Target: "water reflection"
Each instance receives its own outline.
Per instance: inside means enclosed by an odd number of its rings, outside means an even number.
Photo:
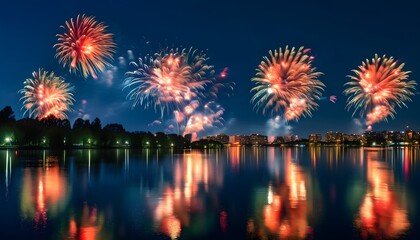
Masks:
[[[356,220],[356,224],[360,229],[362,238],[367,239],[371,237],[382,238],[394,238],[403,233],[409,228],[410,224],[407,216],[407,212],[400,202],[400,198],[395,190],[394,177],[393,173],[386,162],[379,161],[379,151],[369,151],[367,154],[367,176],[368,188],[359,211],[359,215]]]
[[[5,182],[6,192],[5,190],[6,197],[7,197],[9,190],[9,185],[11,180],[12,168],[12,155],[10,151],[11,150],[7,150],[5,154]]]
[[[187,151],[183,153],[154,149],[138,150],[128,149],[96,150],[76,150],[54,153],[50,151],[2,151],[0,169],[0,202],[0,210],[5,216],[0,225],[1,239],[212,239],[338,239],[347,238],[382,239],[406,237],[415,240],[420,233],[418,226],[420,222],[416,209],[419,198],[418,190],[419,151],[410,148],[370,151],[363,149],[313,147],[309,148],[269,147],[234,147],[220,150]]]
[[[207,154],[200,153],[199,151],[193,151],[183,155],[183,159],[175,162],[173,168],[174,172],[173,184],[165,184],[164,190],[160,195],[149,199],[154,210],[153,217],[157,230],[174,239],[180,236],[183,227],[188,227],[193,228],[200,232],[206,227],[191,221],[192,216],[198,214],[204,214],[206,211],[206,197],[213,195],[216,189],[223,185],[223,166],[209,160]]]
[[[98,208],[94,207],[90,207],[87,203],[84,203],[81,216],[79,217],[72,216],[69,221],[68,234],[67,238],[70,239],[94,240],[97,239],[111,239],[110,235],[106,234],[102,231],[105,219],[104,214],[105,213],[99,212]]]
[[[230,148],[229,154],[229,158],[231,162],[231,166],[233,169],[237,169],[240,164],[240,152],[242,148],[243,147],[237,146]]]
[[[294,160],[292,156],[292,149],[286,149],[282,159],[274,160],[278,164],[284,164],[284,181],[273,185],[269,184],[266,193],[266,197],[262,206],[257,206],[256,209],[257,210],[256,217],[248,220],[247,227],[248,235],[252,238],[257,238],[261,239],[274,238],[285,239],[283,238],[302,239],[306,238],[312,234],[312,229],[308,223],[308,216],[311,212],[312,208],[308,202],[308,193],[307,188],[311,185],[310,181],[305,172]],[[271,163],[273,160],[269,160],[269,166],[275,166],[276,164]],[[275,150],[269,150],[268,156],[274,156],[269,152]],[[278,177],[278,172],[273,173]],[[258,197],[261,201],[261,197]]]
[[[44,150],[42,159],[33,161],[29,160],[25,161],[26,166],[23,172],[23,180],[22,182],[20,206],[21,215],[24,220],[32,220],[35,228],[45,228],[49,217],[56,218],[66,207],[69,194],[69,188],[66,182],[66,178],[60,173],[59,161],[57,157],[53,156],[46,156],[45,151]]]

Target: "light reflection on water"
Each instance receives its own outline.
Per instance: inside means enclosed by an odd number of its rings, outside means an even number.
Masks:
[[[312,211],[312,206],[308,202],[312,203],[312,199],[308,199],[307,193],[307,189],[311,184],[304,171],[295,161],[292,156],[292,149],[285,149],[283,166],[284,170],[284,179],[279,180],[279,177],[277,173],[277,180],[275,184],[269,184],[266,191],[262,190],[263,194],[267,192],[266,202],[260,202],[259,205],[264,204],[256,207],[256,219],[249,219],[247,225],[248,234],[253,237],[257,237],[263,239],[270,237],[276,236],[283,239],[285,238],[302,239],[311,235],[312,229],[308,224],[308,216]],[[275,162],[274,148],[268,149],[268,162]],[[258,198],[256,201],[262,200]]]
[[[409,228],[410,224],[408,220],[407,212],[404,201],[399,201],[397,194],[393,191],[394,185],[394,177],[390,168],[387,163],[379,161],[379,152],[367,152],[367,179],[368,187],[359,211],[359,215],[356,220],[356,222],[360,229],[363,238],[367,238],[370,236],[385,238],[397,237]],[[403,154],[406,157],[408,149],[404,149]],[[403,157],[405,165],[409,160]]]
[[[35,151],[20,151],[4,150],[0,151],[2,179],[4,183],[0,189],[2,200],[0,210],[6,217],[1,220],[0,228],[3,235],[14,238],[57,239],[163,239],[315,239],[337,238],[358,239],[416,238],[419,234],[419,219],[416,211],[419,194],[416,190],[420,182],[418,158],[420,154],[416,148],[373,149],[330,147],[292,148],[234,147],[229,149],[200,151],[194,150],[177,153],[173,151],[151,150],[136,151],[127,149],[103,150],[80,150],[57,152],[45,150]]]

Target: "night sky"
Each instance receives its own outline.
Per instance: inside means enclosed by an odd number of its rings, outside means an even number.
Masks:
[[[152,1],[113,1],[109,0],[97,1],[49,1],[8,1],[0,6],[0,28],[2,32],[0,39],[0,67],[2,86],[0,90],[0,109],[10,104],[19,120],[22,116],[19,90],[23,87],[23,81],[39,68],[58,73],[75,86],[75,111],[68,114],[72,123],[79,116],[101,119],[103,125],[109,123],[122,123],[127,130],[164,131],[164,125],[152,126],[148,124],[161,117],[159,113],[139,107],[132,109],[131,104],[126,98],[127,92],[122,90],[124,74],[130,67],[118,62],[122,59],[129,61],[128,50],[132,51],[135,58],[153,53],[165,47],[192,47],[205,50],[216,70],[221,72],[225,66],[229,68],[229,80],[236,82],[233,97],[222,97],[218,100],[226,110],[224,116],[224,127],[207,133],[222,132],[232,134],[268,133],[267,121],[270,117],[255,112],[250,101],[252,95],[250,91],[254,84],[250,80],[256,73],[255,69],[269,50],[287,46],[304,46],[312,49],[315,59],[313,65],[324,74],[320,79],[327,86],[324,93],[327,99],[320,101],[318,110],[313,112],[313,118],[302,118],[297,122],[290,122],[291,132],[305,138],[310,133],[324,133],[328,131],[357,132],[363,129],[352,119],[352,112],[345,111],[344,83],[349,80],[346,76],[366,58],[372,58],[375,53],[386,54],[406,63],[404,70],[412,71],[410,78],[418,81],[420,74],[420,5],[414,1],[333,1],[321,3],[317,1]],[[69,72],[58,63],[53,46],[57,40],[56,34],[62,32],[60,25],[80,14],[92,15],[109,26],[108,31],[113,33],[117,48],[113,64],[119,68],[114,70],[113,80],[101,75],[97,81],[91,78],[85,79]],[[398,109],[396,118],[373,126],[374,130],[403,130],[408,126],[415,130],[420,130],[420,98],[417,94],[406,108]],[[337,95],[338,101],[334,104],[328,100],[329,95]]]

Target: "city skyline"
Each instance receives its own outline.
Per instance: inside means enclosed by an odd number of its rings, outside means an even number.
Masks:
[[[355,4],[340,3],[313,5],[309,3],[285,3],[284,9],[296,8],[303,12],[283,12],[280,23],[259,20],[264,16],[273,21],[279,14],[273,10],[259,11],[259,6],[252,4],[215,3],[211,4],[187,2],[177,3],[163,3],[169,6],[161,13],[150,3],[145,3],[141,6],[152,11],[141,11],[145,18],[149,17],[155,25],[149,27],[146,20],[138,21],[133,7],[134,3],[122,4],[111,0],[98,5],[93,3],[75,3],[61,7],[66,2],[52,3],[7,3],[2,16],[1,26],[10,36],[0,40],[4,57],[0,65],[6,86],[0,90],[0,103],[4,106],[10,105],[14,109],[18,120],[22,115],[19,91],[23,86],[22,82],[31,77],[31,72],[41,68],[47,71],[53,71],[65,77],[76,88],[74,112],[68,113],[71,123],[78,117],[93,119],[98,116],[104,123],[121,123],[130,131],[140,130],[165,131],[165,122],[171,117],[167,114],[162,118],[153,109],[133,108],[122,87],[125,78],[123,68],[129,61],[152,53],[156,49],[167,47],[194,47],[205,50],[217,74],[226,71],[229,80],[236,83],[232,97],[220,97],[219,101],[224,108],[223,124],[207,132],[202,132],[201,136],[222,132],[229,135],[258,133],[269,135],[281,135],[287,132],[303,136],[316,132],[338,131],[343,132],[361,132],[366,130],[362,120],[352,117],[352,112],[345,110],[346,97],[342,93],[349,74],[366,58],[370,59],[376,53],[394,57],[399,61],[406,63],[405,70],[412,71],[409,78],[416,80],[419,67],[417,60],[418,49],[412,48],[420,37],[417,31],[413,31],[419,20],[413,17],[418,6],[401,4],[395,7],[400,10],[393,20],[373,28],[365,29],[363,23],[365,18],[371,16],[371,10],[377,10],[385,15],[393,13],[394,5],[367,3],[362,9]],[[319,78],[326,86],[317,110],[312,112],[312,117],[300,118],[298,122],[290,121],[288,126],[273,120],[276,116],[263,115],[253,110],[250,91],[253,86],[251,79],[255,74],[255,69],[269,51],[286,45],[310,47],[315,58],[313,66],[325,74]],[[119,67],[115,71],[108,69],[111,76],[98,75],[98,81],[91,78],[86,79],[69,73],[58,64],[52,47],[57,39],[55,35],[61,32],[60,25],[80,14],[94,15],[98,21],[108,24],[118,48],[112,65]],[[373,131],[380,131],[388,129],[402,130],[409,126],[413,129],[420,129],[418,113],[414,109],[418,108],[420,101],[417,93],[408,104],[408,108],[398,109],[394,119],[373,125]],[[294,14],[304,14],[314,20],[310,23],[293,18]],[[179,19],[179,27],[172,28],[166,19]],[[28,17],[33,10],[40,13],[36,21],[29,21]],[[57,5],[51,16],[46,14],[51,4]],[[338,96],[334,104],[328,100],[328,96]],[[29,44],[23,40],[27,35],[32,36]],[[356,11],[355,16],[346,12],[348,8]],[[7,24],[9,19],[15,22],[13,26]],[[335,22],[327,22],[329,18],[335,18]],[[189,14],[178,14],[186,9]],[[194,33],[189,29],[198,29]]]

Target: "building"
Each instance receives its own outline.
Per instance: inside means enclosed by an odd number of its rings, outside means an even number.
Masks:
[[[318,143],[322,141],[322,137],[321,134],[310,134],[308,140],[309,138],[309,143]]]
[[[285,141],[283,137],[281,136],[277,136],[271,144],[276,144],[274,145],[281,144],[285,143]]]
[[[220,134],[213,136],[208,136],[204,138],[210,140],[211,140],[219,142],[223,144],[228,144],[230,141],[230,137],[228,135],[224,134]]]
[[[365,143],[369,145],[379,145],[386,144],[386,141],[384,136],[383,133],[379,132],[370,131],[366,131],[363,135],[363,141],[364,145]]]
[[[405,131],[404,135],[404,139],[406,142],[410,142],[414,139],[415,135],[414,131],[410,130],[406,130],[408,131]]]
[[[250,143],[253,145],[261,145],[268,144],[268,137],[264,135],[256,134],[252,134],[250,137]]]
[[[360,142],[362,139],[362,135],[354,134],[343,134],[342,137],[343,142]]]
[[[232,135],[234,136],[229,136],[229,143],[232,145],[240,145],[240,140],[239,135]]]
[[[299,140],[299,139],[298,135],[287,135],[289,136],[284,136],[282,137],[285,143],[289,142],[293,142]]]
[[[233,145],[246,145],[250,144],[250,137],[246,135],[232,135],[234,136],[229,136],[229,143]]]
[[[229,143],[233,145],[261,145],[268,144],[268,137],[264,135],[256,134],[253,134],[249,135],[239,135],[229,136]]]
[[[330,131],[326,133],[326,142],[329,143],[341,144],[343,140],[343,133],[338,132],[334,132]]]

